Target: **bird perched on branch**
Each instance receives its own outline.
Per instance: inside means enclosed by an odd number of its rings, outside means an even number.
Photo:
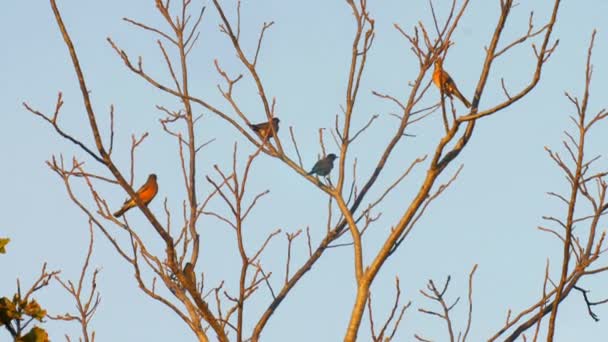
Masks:
[[[249,126],[262,140],[266,140],[270,138],[275,137],[275,134],[278,133],[280,119],[275,117],[276,118],[272,118],[272,121],[255,124],[249,124]]]
[[[453,94],[455,96],[468,108],[470,108],[471,104],[462,94],[458,89],[455,83],[448,73],[443,69],[443,61],[441,57],[438,57],[434,64],[435,66],[432,78],[433,82],[440,90],[444,94],[451,98]]]
[[[326,176],[330,173],[333,168],[333,163],[336,158],[337,160],[337,156],[332,153],[321,159],[316,162],[312,169],[312,170],[307,174],[312,175],[316,174],[320,176]]]
[[[147,180],[136,192],[136,194],[141,200],[145,205],[148,205],[156,195],[158,191],[157,176],[154,174],[150,174]],[[116,217],[120,217],[127,211],[137,205],[133,198],[127,198],[122,207],[118,211],[113,214]]]
[[[187,285],[196,287],[196,277],[194,271],[194,267],[192,263],[188,262],[187,262],[183,270],[186,280],[190,283]]]

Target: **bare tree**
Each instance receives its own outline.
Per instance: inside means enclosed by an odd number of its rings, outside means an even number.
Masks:
[[[54,320],[67,321],[75,321],[80,325],[82,337],[78,341],[91,342],[95,342],[95,333],[91,328],[90,323],[98,308],[101,301],[101,297],[97,287],[97,277],[99,273],[99,269],[95,269],[90,276],[90,287],[87,292],[85,285],[85,279],[89,274],[89,268],[94,246],[94,227],[90,221],[89,226],[90,238],[86,256],[77,282],[62,279],[57,273],[53,277],[74,300],[77,314],[68,313],[57,315],[48,315],[48,317]],[[66,335],[66,340],[71,341],[70,337]]]
[[[55,132],[77,146],[95,166],[85,166],[85,160],[75,158],[69,164],[60,156],[53,156],[47,163],[63,182],[69,196],[132,269],[135,281],[146,295],[170,308],[201,341],[259,341],[267,324],[285,298],[331,247],[351,248],[356,291],[343,340],[357,341],[366,308],[374,341],[392,340],[411,302],[402,305],[399,277],[393,306],[379,330],[374,321],[371,286],[389,258],[397,252],[433,202],[456,180],[462,167],[448,172],[475,133],[475,123],[525,98],[539,83],[544,67],[559,43],[552,37],[561,1],[554,0],[547,21],[537,28],[531,16],[524,34],[512,41],[504,41],[503,34],[515,3],[510,0],[495,1],[500,11],[485,49],[483,62],[469,108],[463,111],[452,101],[451,77],[442,75],[441,62],[448,58],[453,36],[469,6],[469,0],[453,1],[445,19],[439,18],[431,1],[429,7],[433,22],[418,22],[411,32],[395,24],[417,61],[417,72],[407,94],[393,95],[376,89],[370,95],[395,107],[397,123],[383,149],[371,152],[363,161],[372,165],[371,175],[357,173],[358,157],[353,158],[353,149],[361,135],[371,132],[378,115],[371,115],[362,128],[353,127],[353,120],[361,95],[361,84],[374,43],[376,22],[366,0],[345,0],[353,18],[353,33],[344,98],[339,100],[342,109],[329,133],[338,150],[335,177],[316,177],[305,168],[293,127],[289,127],[290,139],[283,141],[278,133],[277,99],[270,94],[258,69],[265,35],[275,23],[263,22],[252,52],[242,37],[241,3],[212,1],[212,10],[219,16],[219,30],[226,37],[246,74],[233,74],[222,67],[224,60],[216,59],[214,65],[221,83],[216,86],[225,103],[214,103],[190,88],[190,53],[196,47],[208,9],[189,0],[175,2],[155,0],[154,5],[165,22],[158,28],[137,19],[125,18],[128,23],[157,37],[159,55],[166,67],[169,83],[145,67],[143,56],[135,58],[110,37],[108,43],[129,72],[179,101],[177,106],[157,105],[165,117],[160,122],[163,130],[176,141],[185,194],[181,216],[171,211],[166,198],[163,213],[153,213],[134,189],[138,147],[147,142],[148,133],[132,137],[129,169],[121,169],[114,159],[114,106],[109,107],[109,131],[101,131],[99,123],[104,117],[92,102],[76,48],[55,0],[49,0],[76,73],[94,147],[63,129],[58,120],[64,100],[60,92],[52,114],[46,114],[25,103],[26,109],[46,121]],[[604,235],[597,237],[596,229],[604,207],[605,173],[589,174],[593,160],[584,159],[585,136],[592,126],[607,116],[603,110],[588,120],[587,111],[591,73],[591,41],[587,66],[587,80],[582,100],[569,96],[579,113],[575,119],[578,138],[568,133],[564,144],[571,162],[548,149],[550,156],[565,173],[571,187],[571,195],[551,194],[569,205],[566,218],[547,217],[548,221],[559,225],[563,231],[540,227],[558,237],[564,246],[562,269],[558,283],[553,283],[547,271],[541,299],[508,321],[490,340],[505,338],[512,341],[534,326],[536,339],[544,316],[549,315],[548,340],[553,338],[559,305],[574,288],[583,294],[591,315],[595,317],[586,291],[575,284],[584,276],[603,272],[605,268],[588,268],[600,257]],[[277,289],[274,275],[283,270],[269,269],[260,261],[266,248],[282,231],[272,230],[260,245],[254,246],[246,241],[247,218],[260,200],[267,198],[268,190],[249,195],[250,173],[263,154],[288,167],[294,177],[300,177],[327,195],[327,231],[316,246],[308,228],[285,232],[287,252],[282,283]],[[202,216],[211,217],[226,225],[234,234],[234,247],[240,258],[240,267],[234,269],[238,279],[236,294],[226,288],[225,283],[205,284],[205,271],[199,263],[201,248],[200,234]],[[230,169],[224,170],[213,161],[214,173],[202,176],[197,169],[199,154],[215,137],[200,137],[198,107],[216,116],[246,141],[247,147],[234,145]],[[532,40],[534,69],[524,87],[512,93],[502,79],[503,100],[480,107],[495,61]],[[434,114],[442,115],[441,140],[424,155],[412,160],[396,179],[387,179],[384,171],[398,144],[403,143],[412,125]],[[459,333],[449,312],[457,303],[446,298],[450,277],[442,287],[431,280],[422,295],[440,306],[440,310],[420,308],[421,312],[444,320],[450,340],[466,341],[473,322],[473,280],[476,264],[469,275],[468,315]],[[387,226],[373,228],[384,235],[379,245],[364,244],[364,236],[377,222],[388,194],[394,192],[416,167],[425,171],[423,179],[409,179],[417,185],[413,199],[402,205],[398,218]],[[114,217],[102,185],[119,186],[139,208],[165,248],[159,252],[152,241],[147,241],[128,219]],[[251,80],[267,123],[252,125],[251,109],[245,107],[234,94],[234,89]],[[255,322],[249,331],[245,325],[247,302],[262,289],[267,290],[269,301],[260,316],[246,319]],[[303,239],[309,255],[293,267],[292,244]],[[84,336],[89,336],[86,326],[93,296],[79,310]],[[594,207],[593,214],[574,215],[578,198]],[[585,223],[590,227],[586,241],[573,233],[573,225]],[[327,130],[319,129],[319,142],[323,157],[332,156],[326,148]],[[81,304],[81,286],[63,285]],[[438,102],[429,90],[434,81],[441,88]],[[88,188],[88,199],[74,192],[75,185]],[[332,166],[332,159],[320,175],[327,176]],[[236,6],[235,17],[230,17],[228,6]],[[209,206],[212,201],[221,203],[222,210]],[[572,253],[576,260],[575,268],[570,268]],[[588,189],[588,184],[596,184],[596,193]],[[414,335],[418,340],[426,341],[422,333]],[[344,236],[350,241],[343,244],[337,240]]]
[[[590,316],[597,321],[591,307],[607,301],[591,302],[587,296],[587,291],[576,285],[583,277],[604,272],[608,268],[596,266],[599,258],[606,249],[604,245],[605,231],[600,234],[598,230],[599,221],[605,207],[606,182],[602,178],[608,173],[604,171],[596,172],[593,164],[600,157],[585,158],[586,140],[592,127],[606,118],[608,114],[604,108],[593,115],[589,115],[588,110],[592,72],[591,58],[595,35],[593,31],[587,57],[583,98],[575,97],[566,92],[567,97],[575,107],[576,115],[571,117],[574,124],[574,132],[566,132],[563,144],[567,158],[563,159],[561,154],[546,147],[549,156],[564,175],[570,186],[570,194],[562,194],[549,191],[550,196],[564,203],[566,207],[565,216],[543,216],[549,225],[554,225],[558,227],[544,226],[538,227],[542,231],[547,232],[558,238],[563,247],[563,256],[560,265],[561,270],[556,283],[549,274],[549,260],[547,265],[541,298],[512,318],[509,312],[505,325],[488,340],[493,341],[506,336],[505,341],[514,341],[527,330],[535,326],[533,341],[538,339],[541,323],[545,316],[550,315],[547,331],[547,341],[553,341],[556,328],[556,321],[559,304],[575,289],[582,293]],[[586,231],[581,228],[574,233],[574,225],[588,226]],[[585,204],[591,208],[591,213],[585,208]]]

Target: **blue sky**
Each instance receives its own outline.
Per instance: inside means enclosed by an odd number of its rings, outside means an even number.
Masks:
[[[377,318],[385,316],[392,303],[395,276],[401,277],[402,299],[412,302],[395,340],[412,341],[414,332],[442,342],[447,339],[443,323],[416,310],[431,305],[418,292],[430,277],[439,281],[452,274],[451,298],[462,297],[454,312],[457,329],[464,330],[466,285],[469,271],[477,263],[471,341],[482,341],[501,327],[509,307],[516,313],[540,296],[546,259],[550,258],[554,278],[561,258],[561,244],[537,228],[543,215],[564,216],[564,207],[546,195],[547,191],[566,192],[567,182],[545,153],[544,145],[560,150],[564,130],[573,128],[568,116],[575,112],[562,93],[582,94],[586,51],[593,28],[597,28],[590,112],[601,109],[608,71],[605,15],[608,2],[589,0],[584,3],[563,1],[553,37],[561,43],[544,70],[540,84],[527,98],[497,114],[479,121],[472,142],[441,178],[444,182],[461,165],[465,165],[456,183],[434,202],[399,251],[389,259],[372,288]],[[67,130],[92,145],[76,78],[48,2],[11,1],[4,5],[0,31],[5,32],[0,67],[5,86],[0,95],[2,122],[0,129],[2,216],[0,235],[12,238],[7,255],[0,256],[0,295],[13,294],[18,276],[24,285],[32,282],[44,261],[70,279],[77,277],[88,242],[87,219],[68,199],[61,181],[44,163],[54,154],[86,161],[87,166],[99,171],[94,161],[55,134],[49,126],[23,109],[22,101],[49,113],[60,90],[65,96],[60,124]],[[177,212],[184,194],[174,140],[163,133],[155,105],[176,106],[177,102],[129,73],[105,40],[109,36],[133,57],[143,55],[146,69],[162,80],[169,80],[153,36],[124,23],[123,16],[161,26],[153,1],[110,1],[100,2],[60,1],[59,5],[76,46],[102,126],[107,127],[109,105],[116,106],[116,145],[114,157],[120,167],[127,171],[131,134],[151,133],[139,152],[135,177],[139,185],[151,171],[159,174],[160,196],[150,206],[154,212],[161,212],[163,198]],[[263,1],[242,1],[243,42],[251,54],[262,21],[276,21],[265,37],[259,68],[269,95],[276,97],[283,144],[295,159],[286,128],[293,125],[305,165],[312,166],[320,152],[318,128],[331,128],[343,101],[354,24],[348,7],[344,1]],[[380,119],[356,142],[347,163],[358,157],[359,175],[368,176],[398,122],[388,114],[398,109],[370,95],[373,89],[403,98],[418,66],[406,42],[392,26],[396,22],[408,31],[420,20],[431,26],[427,1],[370,1],[370,11],[376,22],[377,34],[352,125],[359,128],[377,113]],[[343,337],[355,291],[351,248],[330,249],[290,294],[270,321],[262,338],[266,341],[337,341]],[[102,269],[98,285],[103,300],[92,324],[99,341],[191,341],[195,337],[174,314],[139,291],[130,272],[101,234],[97,234],[92,264]],[[290,233],[309,225],[314,243],[323,237],[327,217],[326,196],[277,160],[262,156],[255,164],[248,199],[269,188],[270,193],[259,205],[245,228],[249,248],[253,249],[278,227]],[[473,92],[497,14],[498,1],[473,1],[455,34],[445,66],[467,97]],[[231,74],[244,73],[226,37],[218,32],[219,17],[209,1],[200,39],[191,56],[191,90],[224,110],[229,108],[215,87],[221,81],[212,64],[216,58]],[[199,222],[203,245],[201,265],[210,284],[226,279],[228,288],[235,290],[238,255],[230,228],[207,216]],[[201,142],[216,138],[198,160],[201,196],[210,190],[203,176],[213,174],[213,165],[229,169],[233,144],[238,141],[241,161],[254,149],[228,125],[198,108],[204,116],[198,132]],[[602,321],[596,323],[588,316],[581,295],[573,293],[559,310],[557,341],[602,341],[606,331],[607,306],[594,308]],[[502,76],[511,90],[526,84],[536,60],[529,44],[524,44],[497,62],[480,107],[486,108],[504,99],[499,80]],[[410,129],[416,137],[403,140],[391,158],[381,184],[389,184],[414,158],[431,152],[441,134],[441,117],[435,115]],[[424,175],[421,167],[386,199],[382,217],[364,239],[366,262],[373,257],[390,227],[406,207]],[[514,8],[504,38],[507,42],[526,31],[529,12],[534,9],[537,27],[547,20],[551,7],[524,1]],[[251,79],[246,77],[235,93],[251,121],[262,121],[264,116]],[[287,246],[283,235],[271,244],[261,261],[277,275],[272,280],[280,286]],[[74,307],[56,283],[40,292],[38,299],[51,313],[62,313]],[[270,300],[264,288],[250,304],[246,326],[250,328]],[[608,297],[605,274],[580,283],[598,300]],[[589,140],[589,156],[604,152],[606,125],[600,123]],[[60,340],[65,333],[78,334],[77,327],[65,323],[47,322],[52,340]],[[129,218],[141,226],[142,236],[153,244],[158,240],[139,212],[132,211]],[[118,186],[101,189],[109,204],[118,207],[126,196]],[[303,262],[307,252],[304,239],[295,243],[293,265]],[[445,19],[448,0],[437,0],[438,15]],[[361,341],[370,339],[366,316],[360,332]],[[426,101],[433,104],[439,93],[432,88]],[[606,159],[600,159],[597,167],[607,169]],[[327,136],[329,150],[337,151]],[[214,208],[221,210],[221,202],[215,200]],[[369,197],[374,198],[381,192],[377,188]]]

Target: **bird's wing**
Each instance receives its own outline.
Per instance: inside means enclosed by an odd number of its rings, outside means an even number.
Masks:
[[[139,194],[143,193],[141,192],[146,192],[151,188],[153,187],[153,182],[152,180],[148,180],[138,189],[136,193]]]
[[[267,123],[260,123],[256,124],[252,124],[250,125],[251,129],[257,132],[263,129],[267,126]]]

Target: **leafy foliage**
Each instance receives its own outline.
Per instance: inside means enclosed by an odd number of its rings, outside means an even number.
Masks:
[[[10,242],[10,239],[6,238],[0,238],[0,254],[5,254],[6,252],[6,248],[5,250],[6,245]]]

